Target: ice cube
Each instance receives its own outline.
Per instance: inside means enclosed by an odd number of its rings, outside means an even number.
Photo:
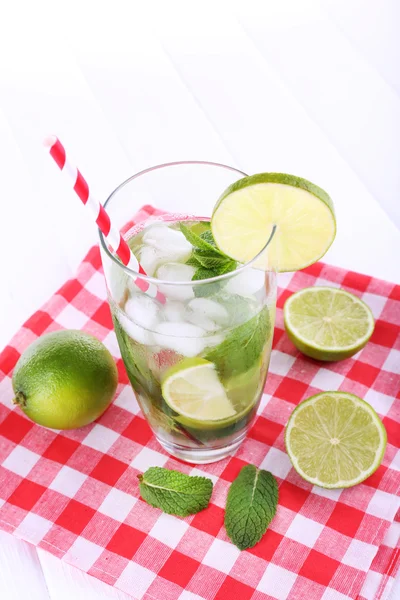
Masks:
[[[186,312],[186,319],[194,324],[204,328],[207,331],[215,331],[228,322],[229,316],[227,310],[219,303],[210,299],[204,298],[193,298],[188,304]]]
[[[173,229],[164,224],[157,223],[157,225],[153,225],[146,228],[143,238],[143,243],[147,246],[151,246],[160,252],[166,261],[186,261],[190,256],[192,252],[192,245],[186,239],[182,232]]]
[[[173,350],[186,357],[194,357],[202,352],[206,345],[205,330],[195,325],[182,322],[163,322],[155,326],[155,331],[154,335],[155,341],[159,346]]]
[[[190,282],[196,269],[188,265],[174,262],[169,262],[162,265],[157,269],[156,276],[160,279],[173,282]],[[188,300],[194,297],[193,289],[190,285],[182,286],[177,286],[164,284],[160,284],[159,287],[160,291],[169,299],[184,300]]]
[[[157,271],[157,278],[167,280],[173,282],[187,281],[188,283],[192,278],[195,271],[194,267],[188,265],[175,262],[169,262],[161,265]]]
[[[165,318],[165,320],[170,321],[184,321],[185,309],[183,303],[168,300],[164,306],[162,313]]]
[[[124,314],[120,313],[118,316],[118,320],[125,331],[132,339],[142,344],[149,345],[154,344],[154,340],[153,335],[150,331],[140,326],[135,323]]]
[[[219,326],[211,319],[205,315],[201,313],[197,313],[190,310],[188,310],[185,314],[186,319],[191,323],[198,326],[202,327],[206,332],[212,332],[218,330]]]
[[[135,295],[129,298],[125,304],[124,310],[128,317],[136,324],[146,329],[150,329],[157,323],[157,314],[159,310],[156,303],[149,297],[143,294]]]
[[[162,260],[162,257],[160,253],[156,248],[149,246],[143,246],[139,253],[139,261],[144,270],[145,270],[146,274],[152,277],[156,270]]]
[[[225,291],[230,292],[228,293],[244,296],[251,296],[261,289],[265,286],[265,272],[252,268],[248,268],[231,277],[225,287]]]

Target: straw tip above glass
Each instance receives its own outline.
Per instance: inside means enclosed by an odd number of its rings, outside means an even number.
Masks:
[[[51,148],[56,142],[57,141],[57,137],[54,135],[47,135],[43,140],[43,146],[46,148]]]

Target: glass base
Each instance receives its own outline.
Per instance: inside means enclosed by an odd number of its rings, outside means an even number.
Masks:
[[[236,452],[236,451],[244,439],[246,434],[244,433],[230,445],[226,445],[222,447],[212,448],[189,448],[161,440],[157,436],[157,440],[164,449],[173,456],[183,461],[196,464],[206,464],[213,463],[226,458]]]

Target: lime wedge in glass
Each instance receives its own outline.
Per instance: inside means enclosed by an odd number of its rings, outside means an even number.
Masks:
[[[248,412],[258,399],[264,384],[265,374],[266,369],[263,371],[263,363],[260,359],[254,367],[243,373],[231,376],[229,379],[224,380],[224,386],[229,399],[237,413]]]
[[[277,270],[282,272],[299,270],[319,260],[326,252],[332,243],[336,233],[336,224],[332,200],[325,191],[305,179],[282,173],[262,173],[241,179],[230,186],[219,199],[213,211],[211,229],[218,248],[230,257],[244,264],[256,256],[265,246],[275,225],[276,229],[267,251],[261,255],[254,265],[260,268]]]
[[[237,414],[226,394],[225,390],[219,379],[213,363],[200,358],[184,359],[184,360],[169,369],[165,374],[162,385],[162,391],[165,401],[174,412],[178,413],[180,422],[193,425],[208,425],[219,424],[236,418]]]
[[[374,328],[374,319],[371,311],[365,303],[352,294],[336,288],[324,287],[313,287],[304,289],[294,294],[287,299],[284,306],[284,323],[288,336],[297,348],[306,355],[318,360],[327,361],[338,361],[352,356],[364,347],[372,335]]]
[[[312,484],[327,488],[339,488],[350,487],[363,481],[375,471],[382,461],[387,441],[386,430],[373,408],[366,402],[352,394],[341,392],[325,392],[311,397],[299,404],[290,416],[285,433],[285,442],[287,451],[293,466],[300,476]]]

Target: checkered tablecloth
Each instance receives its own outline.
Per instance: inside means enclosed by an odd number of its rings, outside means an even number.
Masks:
[[[211,465],[194,467],[171,458],[157,443],[142,415],[128,382],[112,327],[98,247],[89,251],[75,278],[67,282],[45,305],[28,320],[0,355],[0,527],[141,600],[285,600],[331,600],[388,598],[399,564],[400,408],[400,286],[319,263],[303,271],[281,276],[274,343],[270,370],[256,423],[235,456]],[[75,431],[57,432],[36,426],[12,405],[11,375],[14,365],[25,348],[41,334],[64,328],[83,329],[103,341],[117,360],[119,383],[114,403],[97,422]],[[302,480],[292,468],[284,447],[284,427],[292,410],[300,401],[320,391],[333,389],[355,393],[370,403],[380,415],[388,433],[388,444],[382,465],[367,481],[351,489],[331,491],[316,487]],[[376,328],[370,343],[355,357],[335,364],[322,364],[301,356],[284,333],[282,315],[283,302],[292,292],[311,285],[339,286],[366,300],[376,317]],[[263,540],[250,550],[241,552],[230,543],[222,523],[227,490],[243,465],[251,463],[273,472],[279,483],[279,508]],[[154,465],[177,469],[190,474],[205,474],[215,482],[210,507],[196,515],[184,519],[164,514],[140,500],[137,475]],[[153,212],[148,206],[140,214],[141,219]]]

